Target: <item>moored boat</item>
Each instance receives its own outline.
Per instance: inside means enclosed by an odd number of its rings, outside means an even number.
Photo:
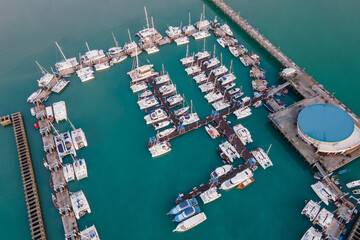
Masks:
[[[170,121],[168,120],[164,120],[166,121],[159,122],[154,124],[153,127],[154,125],[154,130],[158,130],[162,128],[167,127],[169,124],[170,126]]]
[[[63,170],[64,177],[66,182],[71,182],[69,181],[75,180],[75,176],[73,166],[70,164],[65,164],[64,163],[62,171]]]
[[[180,213],[187,208],[195,205],[198,205],[198,203],[195,197],[194,199],[192,199],[186,200],[180,203],[171,209],[168,214],[176,215]]]
[[[207,219],[205,214],[204,213],[200,213],[178,224],[178,226],[172,231],[175,232],[182,232],[187,231],[192,228],[198,225]]]
[[[80,190],[80,191],[73,193],[70,194],[70,198],[73,210],[74,213],[76,218],[79,219],[87,213],[85,212],[91,213],[91,210],[87,200],[83,192],[83,191]]]
[[[76,129],[72,131],[71,130],[71,135],[72,141],[76,150],[79,150],[80,148],[87,147],[88,145],[87,140],[85,134],[81,128],[77,129]]]
[[[219,132],[210,124],[209,123],[206,127],[205,125],[205,129],[212,139],[215,139],[220,136]]]
[[[133,92],[134,93],[144,90],[148,88],[148,84],[145,82],[141,82],[134,84],[130,86],[130,87]]]
[[[51,106],[53,106],[54,116],[57,123],[63,120],[67,120],[67,114],[66,105],[64,101],[59,101],[61,102],[56,102]]]
[[[140,109],[144,109],[157,105],[159,102],[156,97],[152,96],[153,97],[150,97],[142,99],[137,102],[140,108]]]
[[[320,210],[321,206],[317,203],[312,200],[308,201],[304,208],[300,213],[306,216],[311,220],[309,221],[314,221],[314,220],[318,214]]]
[[[194,205],[187,208],[183,211],[177,215],[175,217],[173,221],[177,222],[181,222],[200,212],[200,210],[199,206],[195,205]]]
[[[321,240],[322,236],[322,233],[317,230],[313,227],[310,227],[307,231],[303,236],[301,239],[302,240]]]
[[[200,198],[201,198],[204,204],[210,203],[211,202],[219,198],[220,196],[221,198],[221,193],[220,195],[217,191],[217,188],[215,187],[213,187],[209,189],[201,194],[200,193]]]
[[[160,108],[161,109],[157,109],[151,112],[147,115],[144,118],[146,122],[146,124],[152,124],[154,123],[168,118],[167,112]]]
[[[248,179],[243,182],[237,186],[237,189],[242,189],[248,186],[255,181],[254,180],[252,177]]]
[[[160,142],[162,143],[158,143],[149,148],[149,150],[153,158],[161,156],[171,151],[170,144],[169,142]]]
[[[169,128],[164,130],[160,132],[156,135],[158,139],[166,136],[174,132],[175,130],[176,132],[176,128],[172,127],[174,128]]]
[[[249,169],[245,169],[245,170],[235,175],[236,176],[222,183],[220,189],[225,190],[229,190],[244,182],[245,181],[250,178],[253,177],[253,174],[251,170]]]
[[[226,164],[228,165],[224,165],[215,169],[210,175],[212,178],[218,178],[226,174],[232,170],[233,168],[234,167],[230,164]]]
[[[110,68],[110,65],[108,61],[104,61],[106,62],[101,62],[94,65],[94,67],[96,71],[102,71],[106,70]]]
[[[243,144],[246,145],[248,143],[254,142],[253,141],[251,137],[250,131],[241,124],[239,124],[235,126],[234,125],[233,129],[236,134]]]
[[[74,169],[75,175],[78,181],[84,178],[87,178],[88,176],[87,167],[86,163],[84,159],[75,159],[73,163],[73,167]]]
[[[360,180],[355,181],[351,182],[350,182],[345,185],[349,188],[357,187],[360,186]]]
[[[241,108],[233,112],[234,114],[237,118],[237,119],[241,119],[249,116],[252,114],[251,109],[248,107],[244,107],[242,108]]]
[[[81,231],[79,235],[80,235],[80,240],[100,240],[100,238],[96,229],[94,225],[90,227],[89,227],[84,230]]]

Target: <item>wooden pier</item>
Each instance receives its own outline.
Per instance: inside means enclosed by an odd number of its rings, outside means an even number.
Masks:
[[[18,112],[11,115],[18,154],[23,184],[28,214],[32,239],[37,240],[42,240],[46,239],[46,236],[42,217],[40,204],[36,182],[29,149],[24,125],[21,113]]]
[[[350,232],[347,238],[347,240],[360,240],[360,216],[359,216],[353,226],[353,227]]]

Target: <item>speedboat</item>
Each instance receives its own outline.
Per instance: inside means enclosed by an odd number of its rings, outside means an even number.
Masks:
[[[174,95],[170,97],[167,98],[167,102],[168,102],[170,106],[174,105],[183,101],[183,97],[179,94],[175,94],[177,95]]]
[[[210,69],[216,67],[220,64],[220,60],[217,58],[214,58],[210,59],[204,62],[203,65],[208,69]]]
[[[75,159],[73,163],[73,167],[74,169],[75,175],[78,181],[84,178],[87,178],[88,176],[87,167],[86,163],[84,159]]]
[[[212,178],[218,178],[226,174],[232,170],[233,168],[233,166],[229,164],[225,165],[224,165],[215,169],[210,175]]]
[[[201,52],[197,52],[199,53],[195,54],[195,58],[196,57],[198,61],[202,61],[207,59],[210,58],[211,55],[210,54],[208,51],[203,51]]]
[[[321,240],[322,238],[322,233],[317,230],[313,227],[310,227],[307,231],[303,236],[301,239],[302,240]]]
[[[356,189],[351,192],[355,195],[359,195],[360,193],[360,189]]]
[[[159,89],[159,91],[163,96],[171,94],[176,92],[176,86],[173,84],[164,84],[166,85],[162,85]]]
[[[141,82],[137,83],[133,85],[130,86],[131,90],[135,93],[146,89],[148,88],[148,84],[145,82]]]
[[[211,36],[211,35],[208,31],[204,30],[202,31],[200,31],[193,34],[191,35],[193,36],[195,40],[200,40]]]
[[[254,157],[255,160],[261,165],[263,169],[265,169],[271,166],[273,166],[273,164],[269,157],[262,148],[256,148],[251,152]]]
[[[191,124],[200,120],[197,114],[198,113],[189,113],[189,114],[181,116],[179,119],[179,120],[184,126],[187,125]]]
[[[205,125],[205,129],[212,139],[215,139],[220,136],[219,132],[210,124],[209,123],[206,127]]]
[[[175,217],[173,221],[177,222],[181,222],[200,212],[201,211],[199,207],[200,206],[195,205],[187,208],[183,211],[177,215]]]
[[[323,231],[327,230],[329,228],[334,217],[334,214],[327,210],[328,209],[323,208],[316,217],[313,223],[313,224],[317,224],[321,227]]]
[[[225,190],[229,190],[233,188],[250,178],[253,177],[253,174],[251,170],[249,169],[245,169],[245,170],[235,175],[236,176],[222,183],[220,189]]]
[[[233,35],[233,33],[230,28],[227,24],[222,24],[224,25],[220,26],[220,29],[224,31],[227,35],[232,37]]]
[[[190,217],[192,218],[187,219],[184,221],[178,224],[178,226],[172,231],[175,232],[184,232],[198,225],[207,219],[205,213],[198,213],[197,215]]]
[[[153,96],[146,98],[142,99],[137,102],[140,108],[140,109],[144,109],[157,105],[159,102],[155,96]]]
[[[67,183],[73,180],[75,180],[75,176],[73,167],[72,165],[68,163],[69,164],[64,164],[63,167],[63,172],[65,180]]]
[[[28,103],[33,103],[41,93],[43,90],[44,89],[38,89],[38,90],[30,95],[27,100]]]
[[[201,198],[204,204],[206,204],[215,200],[219,198],[220,196],[221,198],[221,193],[220,195],[217,191],[217,188],[215,187],[214,187],[210,188],[210,189],[206,191],[201,194],[200,193],[200,198]]]
[[[106,70],[110,68],[110,65],[108,61],[104,61],[106,62],[102,62],[94,65],[95,70],[98,71],[102,71]]]
[[[82,231],[81,231],[79,235],[80,235],[80,240],[100,240],[100,238],[96,229],[94,225],[90,227],[89,227]]]
[[[199,86],[199,87],[202,93],[203,92],[208,92],[214,90],[215,86],[213,82],[207,82],[205,83],[204,83],[200,85]]]
[[[317,203],[312,200],[310,200],[306,205],[302,211],[301,210],[301,214],[305,215],[306,216],[311,220],[309,221],[313,221],[316,217],[320,210],[321,206]]]
[[[218,78],[217,81],[223,85],[223,86],[228,84],[232,82],[236,79],[235,75],[231,73],[227,74],[223,76]]]
[[[72,206],[72,208],[76,218],[79,219],[87,213],[85,212],[91,213],[91,210],[87,200],[82,190],[79,191],[71,194],[70,193],[70,198]]]
[[[168,118],[167,112],[160,108],[153,111],[144,117],[145,121],[146,119],[146,124],[152,124],[154,123]]]
[[[233,129],[236,134],[243,144],[246,145],[248,143],[254,142],[253,141],[251,137],[250,131],[241,124],[239,124],[235,126],[234,125]]]
[[[74,144],[75,149],[78,150],[81,148],[89,146],[88,145],[87,140],[85,134],[81,128],[77,129],[76,129],[72,131],[71,132],[71,137]]]
[[[179,46],[184,45],[189,43],[189,37],[185,36],[181,37],[180,37],[174,40],[177,45]]]
[[[217,41],[221,47],[225,48],[227,45],[227,43],[225,39],[223,38],[218,38]]]
[[[237,109],[237,110],[233,112],[236,117],[238,118],[236,119],[240,119],[250,116],[252,114],[251,109],[248,107],[242,107],[244,108]]]
[[[164,130],[160,132],[156,135],[158,139],[159,139],[168,135],[174,132],[175,130],[176,132],[176,128],[172,127],[174,128],[169,128]]]
[[[67,114],[66,105],[64,101],[61,101],[53,103],[54,116],[57,123],[58,123],[63,120],[67,120]]]
[[[161,156],[171,151],[170,144],[169,142],[160,142],[162,143],[158,143],[149,148],[149,150],[153,158]]]
[[[195,197],[194,199],[186,200],[180,203],[176,206],[172,208],[168,214],[176,215],[180,213],[185,210],[185,209],[195,205],[198,205],[198,203]]]
[[[174,111],[174,115],[176,116],[180,116],[186,114],[188,112],[189,108],[189,106],[188,106],[181,108]]]
[[[170,78],[168,74],[167,74],[165,75],[164,75],[157,77],[153,80],[156,82],[154,83],[158,85],[161,84],[165,83],[171,80],[170,79]]]

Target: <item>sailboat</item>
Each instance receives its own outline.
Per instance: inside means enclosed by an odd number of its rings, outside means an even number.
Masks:
[[[183,65],[187,66],[195,62],[194,56],[192,55],[193,56],[189,56],[189,45],[187,45],[186,57],[181,59],[180,60]]]
[[[208,30],[210,26],[210,22],[209,21],[205,19],[205,4],[203,4],[203,11],[201,15],[200,20],[199,22],[195,23],[196,29],[197,27],[200,31],[204,30]]]
[[[191,99],[191,112],[188,114],[184,115],[179,118],[179,120],[184,126],[187,125],[191,124],[200,120],[200,119],[195,111],[194,113],[193,110],[193,104]]]
[[[44,68],[35,60],[35,62],[39,68],[41,72],[43,75],[38,81],[37,79],[38,85],[41,89],[42,88],[50,90],[51,89],[53,85],[53,81],[56,81],[56,77],[55,74],[52,74],[50,73]]]
[[[78,150],[81,148],[89,146],[88,145],[87,140],[85,134],[81,128],[76,129],[72,123],[71,122],[69,118],[68,121],[70,124],[73,130],[72,132],[71,130],[71,136],[75,149]]]
[[[103,50],[94,50],[90,51],[90,49],[87,42],[86,41],[86,45],[88,50],[89,51],[85,54],[92,63],[96,63],[94,66],[95,70],[98,71],[102,71],[106,70],[110,68],[110,64],[109,64],[108,60],[103,52]]]
[[[123,49],[120,47],[119,46],[114,34],[113,32],[112,34],[114,40],[115,46],[115,47],[110,48],[107,53],[108,57],[111,58],[110,63],[111,67],[114,63],[115,64],[119,63],[127,59],[127,55],[120,55],[123,53]]]
[[[81,62],[86,65],[92,65],[96,63],[99,63],[103,58],[107,58],[106,57],[104,53],[103,50],[90,50],[89,46],[87,42],[85,42],[86,46],[88,51],[83,55],[81,57]]]
[[[132,41],[130,31],[128,28],[129,41],[130,40],[128,43],[125,43],[124,48],[123,48],[126,54],[132,56],[130,57],[134,57],[138,55],[143,51],[139,48],[138,47],[135,41]]]
[[[181,116],[188,113],[189,108],[190,108],[189,106],[185,106],[185,102],[187,101],[183,101],[183,105],[182,108],[178,109],[174,111],[174,115],[177,117]],[[184,99],[186,98],[184,97],[183,97]]]
[[[189,11],[189,25],[183,27],[182,29],[185,35],[189,36],[193,34],[196,30],[195,28],[191,23],[191,14]]]
[[[64,54],[61,48],[57,42],[55,42],[55,44],[60,52],[63,58],[63,60],[56,63],[55,62],[55,67],[57,71],[61,76],[66,77],[70,77],[72,73],[74,73],[75,72],[77,67],[79,64],[77,61],[76,57],[70,58],[67,59]]]
[[[94,72],[91,66],[83,68],[81,64],[80,66],[81,66],[79,70],[76,71],[77,76],[80,78],[81,82],[86,82],[91,80],[95,78],[95,76],[93,74]],[[79,59],[81,59],[80,52],[79,54]]]
[[[130,77],[132,79],[132,83],[143,81],[151,77],[158,75],[158,73],[154,71],[153,66],[153,64],[151,64],[140,66],[139,65],[137,50],[138,49],[135,49],[136,67],[137,68],[132,68],[134,69],[127,73]]]

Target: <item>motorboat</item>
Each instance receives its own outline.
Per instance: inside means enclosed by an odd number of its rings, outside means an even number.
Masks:
[[[111,58],[115,57],[124,51],[125,50],[121,47],[117,46],[113,47],[110,47],[112,48],[108,49],[107,55]],[[115,39],[115,44],[117,44],[117,42],[115,38],[114,41]]]
[[[89,227],[82,231],[81,230],[79,234],[80,236],[80,240],[100,240],[100,238],[96,229],[94,225],[90,227]]]
[[[154,96],[153,96],[146,98],[142,99],[137,102],[140,108],[141,109],[145,109],[156,105],[160,103],[159,102],[158,99]]]
[[[67,114],[66,105],[64,101],[54,102],[53,105],[54,117],[57,123],[64,120],[67,121]]]
[[[211,71],[214,75],[215,77],[219,77],[224,74],[228,71],[227,67],[223,65],[220,66]]]
[[[271,166],[273,166],[273,164],[269,157],[262,148],[256,148],[251,152],[255,160],[261,165],[263,169],[265,169]]]
[[[71,130],[71,135],[72,141],[76,150],[79,150],[80,148],[87,147],[88,145],[87,140],[85,134],[81,128],[77,129],[76,129],[72,131]]]
[[[225,165],[224,165],[215,169],[210,175],[212,178],[218,178],[226,174],[232,170],[233,168],[233,166],[229,164]]]
[[[207,124],[209,125],[205,126],[205,129],[212,139],[215,139],[220,136],[220,133],[216,130],[218,129],[214,128],[211,124]]]
[[[215,84],[212,82],[208,82],[204,83],[200,85],[199,86],[199,87],[201,91],[202,92],[206,92],[213,91],[215,88]]]
[[[141,82],[134,84],[130,86],[130,87],[133,92],[134,93],[144,90],[148,88],[148,84],[145,82]]]
[[[245,145],[248,143],[254,142],[253,141],[251,137],[250,131],[241,124],[239,124],[235,126],[234,125],[233,129],[236,134],[242,143]]]
[[[252,105],[256,108],[260,108],[258,107],[262,106],[262,102],[263,101],[259,100],[257,101]]]
[[[180,223],[178,225],[173,231],[174,232],[183,232],[187,231],[192,228],[198,225],[207,219],[205,213],[201,212],[196,215],[191,217]]]
[[[63,172],[65,180],[67,183],[73,180],[75,180],[75,176],[73,167],[72,165],[68,163],[69,164],[64,164],[63,167]]]
[[[211,202],[219,198],[220,196],[221,198],[221,193],[220,195],[217,191],[217,188],[215,187],[213,187],[209,189],[201,194],[200,193],[200,198],[201,198],[204,204],[210,203]]]
[[[255,181],[254,180],[252,177],[248,179],[241,183],[237,186],[237,189],[243,189],[248,186]]]
[[[204,51],[196,53],[195,56],[196,57],[198,61],[202,61],[207,59],[211,57],[210,53],[209,52],[204,50]]]
[[[160,108],[161,109],[157,109],[151,112],[143,118],[146,120],[146,124],[152,124],[154,123],[168,118],[167,112]]]
[[[75,159],[73,163],[73,167],[74,169],[75,175],[78,181],[84,178],[87,178],[88,176],[87,167],[86,163],[84,159]]]
[[[317,230],[313,227],[311,226],[306,232],[301,239],[302,240],[321,240],[322,238],[322,233]]]
[[[76,218],[79,219],[87,213],[85,212],[91,213],[91,210],[87,200],[82,190],[79,191],[74,193],[72,193],[70,194],[70,198],[72,206],[72,208]]]
[[[174,40],[177,45],[179,46],[184,45],[189,43],[189,37],[185,36],[181,37],[180,37]]]
[[[315,184],[312,184],[311,187],[318,196],[322,201],[323,202],[327,205],[329,205],[329,200],[337,201],[336,200],[336,196],[329,187],[324,185],[321,181],[319,181]]]
[[[216,67],[220,64],[220,60],[217,58],[212,58],[208,60],[203,63],[204,66],[208,69],[210,69]]]
[[[158,139],[159,139],[163,137],[167,136],[172,133],[176,131],[176,128],[172,127],[173,128],[169,128],[164,130],[160,132],[156,135]]]
[[[183,101],[183,97],[179,94],[177,94],[172,96],[171,96],[167,98],[167,101],[170,106],[172,106]]]
[[[177,222],[181,222],[200,212],[200,210],[199,206],[195,205],[194,205],[187,208],[183,211],[177,215],[175,217],[173,221]]]
[[[170,78],[168,74],[166,74],[155,78],[154,80],[157,85],[165,83],[170,81]]]
[[[154,130],[158,130],[162,128],[167,127],[170,123],[170,121],[168,120],[164,120],[166,121],[159,122],[154,124],[153,127],[154,125]]]
[[[244,66],[249,66],[249,62],[247,62],[245,58],[241,57],[239,58],[241,62]]]
[[[235,158],[240,158],[240,155],[235,148],[230,142],[226,141],[222,143],[219,146],[220,149],[225,156],[222,157],[226,157],[230,162],[233,162]]]
[[[233,34],[233,33],[230,28],[227,24],[223,24],[221,27],[220,25],[220,29],[224,31],[223,32],[229,36],[231,36],[232,38]]]
[[[300,212],[311,220],[309,221],[314,221],[314,220],[318,214],[320,210],[321,206],[317,203],[312,200],[308,201],[304,208],[304,209]]]
[[[239,57],[240,56],[240,52],[238,51],[237,47],[233,46],[229,46],[229,50],[231,54],[235,57]]]
[[[314,224],[318,224],[321,228],[322,226],[322,230],[325,231],[329,228],[334,217],[334,214],[327,210],[328,209],[323,208],[318,214],[315,219],[313,223]]]
[[[160,93],[164,96],[171,94],[176,92],[176,86],[173,84],[166,84],[164,85],[163,85],[158,89]]]
[[[195,197],[194,199],[192,199],[186,200],[180,203],[171,209],[169,213],[168,214],[176,215],[179,214],[187,208],[191,207],[192,206],[198,205],[198,203]]]
[[[222,99],[218,101],[213,103],[212,105],[216,111],[220,111],[226,108],[231,106],[230,102],[228,100]]]
[[[233,95],[232,96],[233,99],[237,99],[244,95],[244,92],[240,92],[236,93]]]
[[[201,67],[197,65],[192,65],[194,66],[191,66],[185,69],[186,73],[189,75],[194,75],[200,72],[201,72]]]
[[[360,180],[355,181],[351,182],[350,182],[345,185],[349,188],[352,188],[360,186]]]
[[[42,93],[43,89],[39,88],[41,89],[39,89],[35,92],[30,95],[27,100],[28,103],[32,103],[38,98],[41,93]]]
[[[124,56],[115,57],[111,58],[110,63],[110,65],[117,64],[122,62],[127,59],[128,56],[126,55],[122,55]]]
[[[161,156],[171,151],[170,144],[169,142],[160,142],[162,143],[157,143],[151,147],[150,146],[149,150],[153,158]]]
[[[203,97],[210,103],[220,100],[218,99],[221,99],[225,96],[219,91],[213,91],[208,93]]]
[[[237,174],[233,178],[229,179],[221,184],[220,189],[225,190],[229,190],[233,188],[250,178],[253,177],[253,174],[251,170],[249,169],[245,169],[245,170]]]
[[[223,76],[218,78],[217,80],[220,84],[221,82],[221,85],[225,86],[226,85],[233,82],[236,78],[234,74],[230,73],[228,74],[227,74]]]
[[[101,62],[94,65],[94,67],[96,71],[102,71],[106,70],[110,68],[110,65],[108,61],[104,61],[106,62]]]
[[[180,116],[179,120],[183,126],[191,124],[200,120],[200,119],[197,114],[198,113],[189,113],[189,114],[181,116]]]

